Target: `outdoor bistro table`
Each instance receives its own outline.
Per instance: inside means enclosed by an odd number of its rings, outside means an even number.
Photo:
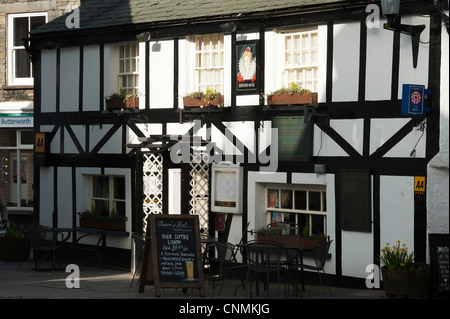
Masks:
[[[68,242],[70,235],[72,235],[71,256],[71,261],[73,258],[73,250],[79,250],[92,251],[96,253],[99,260],[101,266],[103,267],[103,261],[101,257],[100,249],[103,247],[106,247],[106,239],[108,235],[113,236],[127,236],[130,234],[127,232],[95,228],[85,227],[76,227],[72,228],[56,228],[57,231],[63,233],[67,233],[64,242]],[[98,236],[98,239],[94,247],[88,247],[80,246],[80,241],[84,238],[91,236]],[[79,237],[76,236],[78,232],[85,233]]]

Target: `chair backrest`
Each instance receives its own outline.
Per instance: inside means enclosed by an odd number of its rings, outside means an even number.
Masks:
[[[49,249],[47,250],[55,249],[58,237],[58,233],[55,229],[51,227],[41,226],[37,226],[31,228],[29,232],[31,240],[31,248],[34,249]]]
[[[317,267],[321,269],[325,266],[326,261],[332,241],[333,240],[329,240],[312,248],[313,254],[315,261]]]
[[[249,265],[256,265],[260,267],[272,267],[275,265],[279,265],[286,256],[287,254],[286,247],[280,243],[269,241],[252,241],[246,244],[245,249],[247,256],[247,261]]]

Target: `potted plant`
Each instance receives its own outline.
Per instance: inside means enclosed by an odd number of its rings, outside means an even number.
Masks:
[[[200,107],[200,108],[213,106],[220,107],[224,106],[224,96],[219,92],[214,89],[207,89],[205,93],[199,91],[188,94],[183,97],[183,101],[184,107]]]
[[[24,232],[13,223],[9,222],[5,233],[3,237],[0,237],[0,260],[5,261],[26,261],[28,258],[30,250],[30,245],[29,241],[25,236]]]
[[[80,227],[84,227],[104,229],[121,231],[125,231],[125,216],[121,216],[117,214],[114,207],[109,216],[104,216],[97,213],[93,204],[90,211],[86,210],[80,214],[79,223],[80,221]]]
[[[392,246],[387,242],[387,246],[381,249],[380,262],[384,265],[381,267],[385,293],[388,298],[426,298],[429,296],[430,276],[430,268],[428,264],[422,263],[416,263],[414,252],[408,254],[408,248],[398,240],[396,245]]]
[[[112,111],[110,110],[138,109],[139,107],[139,97],[135,94],[127,94],[125,90],[121,89],[119,93],[114,92],[111,96],[105,98],[107,110]]]
[[[282,88],[275,91],[267,95],[267,103],[270,107],[270,105],[286,105],[290,106],[292,105],[313,104],[317,104],[317,93],[314,93],[309,90],[302,88],[293,82],[292,83],[289,88]]]

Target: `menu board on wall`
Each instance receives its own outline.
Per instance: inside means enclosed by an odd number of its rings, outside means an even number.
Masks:
[[[371,232],[372,227],[371,214],[371,178],[369,170],[342,170],[340,173],[340,198],[342,229],[344,230],[364,232]]]
[[[200,245],[199,223],[197,215],[150,215],[150,237],[150,244],[147,243],[144,252],[144,256],[142,268],[144,271],[148,269],[148,264],[153,264],[153,280],[155,287],[155,292],[156,296],[160,296],[160,288],[200,288],[200,295],[204,296],[203,274]],[[142,273],[143,279],[141,285],[145,285],[145,279],[151,277],[151,274]],[[140,292],[143,292],[143,286],[140,286]]]
[[[438,297],[449,297],[449,234],[429,234],[430,252],[431,275],[433,284],[434,294]]]

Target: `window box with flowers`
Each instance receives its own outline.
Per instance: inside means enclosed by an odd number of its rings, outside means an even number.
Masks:
[[[80,227],[97,228],[101,229],[121,231],[125,231],[125,223],[126,221],[125,216],[120,216],[115,213],[114,209],[109,216],[102,216],[97,214],[94,207],[89,211],[87,210],[78,214],[80,215],[79,219]]]
[[[194,107],[200,108],[211,107],[224,107],[224,96],[219,92],[214,89],[206,89],[206,93],[200,92],[194,92],[187,95],[183,97],[183,104],[185,108]]]
[[[131,110],[138,109],[139,107],[139,97],[135,94],[126,94],[125,90],[120,90],[120,93],[115,93],[115,92],[110,96],[106,98],[105,99],[106,105],[106,109],[110,111],[115,110]]]
[[[293,82],[289,88],[282,88],[275,91],[267,95],[267,105],[271,106],[284,105],[290,106],[295,105],[302,105],[306,104],[313,105],[317,104],[317,93],[304,89],[297,85]]]
[[[381,268],[385,293],[388,298],[414,299],[421,298],[428,298],[429,294],[430,278],[430,268],[428,264],[422,263],[416,263],[414,252],[408,254],[408,248],[398,240],[396,245],[391,246],[388,242],[386,247],[381,250],[380,261],[383,265]]]

